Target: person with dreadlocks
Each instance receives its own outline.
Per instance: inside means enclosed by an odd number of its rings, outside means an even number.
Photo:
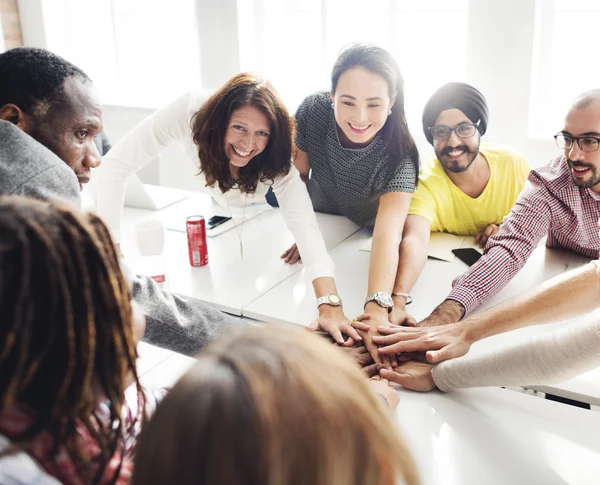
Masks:
[[[80,189],[90,180],[92,171],[102,162],[95,142],[102,131],[102,108],[90,79],[82,70],[53,53],[38,48],[16,48],[0,54],[0,195],[16,194],[45,199],[62,199],[80,207]],[[199,301],[162,291],[151,278],[132,276],[134,299],[140,304],[147,320],[146,342],[192,356],[208,341],[220,334],[240,326],[241,322]]]
[[[152,393],[141,388],[136,371],[136,345],[144,329],[144,317],[130,300],[131,293],[119,266],[118,257],[106,226],[93,214],[83,215],[67,204],[46,202],[18,196],[0,197],[0,376],[0,484],[128,484],[132,470],[131,451],[146,414],[152,411],[163,392]]]

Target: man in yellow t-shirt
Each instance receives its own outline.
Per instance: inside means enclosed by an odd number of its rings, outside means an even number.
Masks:
[[[413,195],[403,231],[397,274],[393,290],[394,310],[389,320],[396,324],[417,324],[405,309],[408,294],[421,272],[426,261],[430,232],[443,232],[475,236],[475,241],[484,247],[489,237],[499,231],[499,225],[512,208],[525,184],[530,168],[524,156],[506,146],[480,143],[481,137],[486,131],[488,119],[488,110],[485,98],[476,88],[463,83],[449,83],[437,90],[428,101],[423,111],[423,130],[428,141],[433,145],[437,158],[422,168],[418,186]]]

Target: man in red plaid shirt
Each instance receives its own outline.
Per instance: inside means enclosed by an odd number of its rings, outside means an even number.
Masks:
[[[590,258],[597,258],[600,250],[600,236],[598,226],[600,215],[600,88],[582,94],[576,99],[566,118],[564,127],[555,137],[558,147],[564,150],[564,154],[530,173],[527,183],[510,214],[506,218],[499,233],[489,239],[482,258],[466,272],[455,280],[450,295],[418,326],[433,326],[456,322],[502,289],[524,265],[533,250],[543,237],[547,236],[547,247],[567,249]]]

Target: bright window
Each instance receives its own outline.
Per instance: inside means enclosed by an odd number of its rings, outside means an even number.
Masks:
[[[199,43],[197,35],[195,8],[195,0],[170,0],[167,5],[163,0],[53,0],[45,10],[45,24],[48,30],[48,48],[63,56],[84,70],[94,81],[105,103],[157,107],[169,101],[191,86],[199,83],[200,73]]]
[[[597,0],[538,0],[535,39],[534,62],[532,74],[532,86],[529,127],[530,135],[536,137],[549,137],[562,129],[564,117],[573,99],[579,94],[600,85],[600,63],[598,59],[598,25],[600,25],[600,5]]]
[[[340,49],[350,42],[367,42],[374,43],[386,49],[395,56],[405,81],[407,117],[413,131],[421,131],[421,111],[425,102],[438,87],[447,82],[465,80],[468,10],[468,0],[371,0],[305,0],[299,3],[277,0],[238,0],[241,69],[259,71],[271,79],[292,112],[305,97],[318,90],[328,90],[330,71]],[[452,35],[447,34],[451,25]]]

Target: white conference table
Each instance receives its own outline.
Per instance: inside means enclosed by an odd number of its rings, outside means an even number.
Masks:
[[[279,256],[294,243],[293,236],[286,226],[280,209],[269,209],[246,221],[242,228],[238,226],[214,237],[207,238],[209,264],[202,267],[191,267],[189,263],[186,233],[173,230],[166,230],[164,257],[170,291],[201,300],[223,311],[240,316],[243,308],[295,273],[304,273],[302,264],[288,265]],[[214,214],[225,215],[226,211],[217,205],[208,194],[189,193],[189,198],[158,211],[125,208],[122,227],[122,248],[127,263],[134,271],[143,272],[143,258],[140,258],[134,243],[133,230],[135,223],[149,219],[161,220],[168,227],[185,227],[185,217],[197,214],[203,215],[207,219]],[[317,214],[317,220],[328,250],[339,244],[360,228],[344,217],[326,214]],[[239,234],[242,238],[244,254],[241,258]],[[311,286],[310,290],[314,302],[314,294]]]
[[[307,325],[319,315],[308,289],[308,282],[302,273],[296,273],[243,309],[243,315],[272,323],[289,323]],[[370,253],[358,250],[371,235],[368,230],[361,230],[329,252],[336,266],[336,279],[339,292],[343,300],[346,316],[352,318],[362,313],[364,299],[367,293],[367,279]],[[542,244],[535,249],[525,266],[505,288],[483,305],[478,312],[525,291],[550,278],[565,272],[569,268],[582,265],[589,260],[566,251],[549,250]],[[408,308],[410,313],[419,320],[425,318],[449,293],[453,279],[465,271],[468,267],[458,259],[451,262],[428,259],[424,269],[411,293],[415,300]],[[558,384],[538,386],[533,383],[528,388],[595,405],[600,405],[600,368]],[[475,344],[470,352],[478,352],[497,347],[560,328],[571,322],[561,322],[556,324],[535,326],[496,336]]]
[[[596,482],[600,472],[600,441],[597,436],[600,429],[600,414],[504,389],[490,388],[462,390],[445,394],[438,392],[422,394],[399,389],[400,404],[395,413],[401,435],[408,445],[418,466],[423,485],[504,485],[508,484],[585,485]],[[165,359],[163,353],[152,353],[151,349],[143,348],[138,366],[141,384],[148,386],[171,386],[194,364],[194,359],[173,353]]]
[[[600,413],[537,398],[533,396],[505,389],[488,388],[461,390],[446,394],[438,392],[422,394],[404,390],[400,391],[401,402],[396,413],[399,426],[417,462],[424,485],[504,485],[508,484],[549,485],[586,485],[597,483],[600,472],[600,441],[597,434],[600,429]]]

